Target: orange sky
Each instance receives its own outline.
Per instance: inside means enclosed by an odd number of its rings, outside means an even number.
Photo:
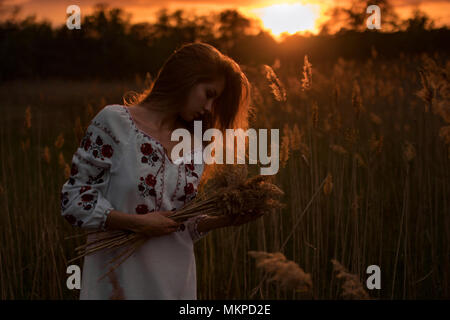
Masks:
[[[164,7],[169,9],[180,8],[187,10],[194,10],[199,13],[203,13],[220,10],[226,8],[233,8],[238,9],[243,13],[254,17],[262,16],[263,12],[261,8],[270,6],[276,4],[306,4],[312,8],[322,12],[327,8],[337,3],[341,5],[346,2],[342,0],[295,0],[276,1],[270,0],[202,0],[198,1],[188,0],[178,0],[174,1],[160,0],[128,0],[126,1],[116,0],[13,0],[0,0],[6,5],[18,5],[22,6],[23,15],[35,14],[39,20],[44,18],[50,20],[54,25],[63,24],[66,18],[66,7],[72,4],[77,4],[81,9],[81,13],[88,14],[92,12],[93,5],[100,2],[106,3],[111,7],[120,7],[131,13],[133,22],[152,20],[155,11]],[[445,24],[450,26],[450,1],[446,0],[431,0],[427,1],[409,0],[390,0],[393,6],[402,19],[409,16],[413,8],[418,6],[435,20],[438,26]],[[316,15],[320,16],[320,12]]]

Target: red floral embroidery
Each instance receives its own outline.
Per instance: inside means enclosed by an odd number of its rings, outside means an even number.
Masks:
[[[146,163],[152,166],[156,166],[154,165],[159,161],[159,157],[156,152],[156,150],[154,150],[150,143],[143,143],[140,149],[143,155],[141,158],[141,161],[142,163]]]
[[[80,220],[76,221],[78,220],[72,215],[68,214],[69,215],[64,215],[64,218],[72,225],[78,225],[76,226],[81,227],[83,223],[84,222]]]
[[[91,189],[91,187],[89,186],[84,186],[80,188],[79,194],[81,194]]]
[[[93,194],[83,194],[81,197],[81,202],[78,202],[78,205],[83,207],[84,210],[91,210],[96,205],[97,201]]]
[[[103,160],[106,158],[111,158],[113,154],[114,151],[111,145],[105,144],[104,145],[103,139],[99,136],[96,137],[94,144],[91,139],[92,137],[92,132],[88,132],[81,142],[81,147],[87,152],[91,152],[95,158],[101,158],[99,159]]]
[[[186,174],[188,176],[192,177],[196,177],[198,180],[198,176],[197,173],[194,172],[195,168],[196,167],[192,164],[185,164]]]
[[[145,179],[145,183],[150,186],[155,186],[156,182],[156,178],[151,174],[149,174]]]
[[[153,149],[151,145],[152,144],[146,143],[145,143],[141,145],[141,152],[145,155],[149,155],[153,153]]]
[[[113,154],[113,150],[111,146],[109,145],[104,145],[102,148],[102,154],[104,157],[111,158]]]
[[[102,178],[105,172],[105,169],[102,169],[98,175],[94,177],[90,176],[87,182],[87,184],[91,185],[94,184],[99,184],[104,182],[104,180]]]
[[[138,205],[135,209],[136,213],[139,214],[145,214],[150,212],[154,212],[155,211],[154,209],[150,210],[149,209],[147,205],[145,204],[140,204],[142,205]]]
[[[74,176],[78,174],[78,168],[76,164],[74,163],[72,163],[70,175],[71,173],[71,176]]]
[[[156,184],[156,179],[152,174],[148,174],[144,180],[144,177],[140,177],[141,182],[138,186],[138,190],[141,192],[141,196],[145,197],[148,196],[152,196],[156,197],[156,193],[154,188]]]
[[[190,201],[194,198],[195,198],[197,191],[193,184],[192,183],[188,183],[184,188],[184,190],[185,194],[177,199],[180,201],[188,202]]]
[[[194,187],[192,183],[188,183],[184,188],[184,190],[186,194],[190,194],[194,192]]]

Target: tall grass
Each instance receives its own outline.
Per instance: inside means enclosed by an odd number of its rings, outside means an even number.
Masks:
[[[445,69],[449,70],[440,57],[437,66],[428,58],[405,57],[397,61],[385,61],[374,58],[363,63],[340,60],[332,67],[314,65],[314,57],[308,57],[303,70],[294,70],[282,63],[267,76],[268,68],[245,68],[254,88],[254,103],[258,111],[252,121],[252,128],[280,128],[284,161],[276,179],[285,192],[286,209],[241,227],[216,230],[196,244],[198,291],[199,299],[345,299],[331,261],[336,260],[365,283],[367,266],[374,264],[380,266],[382,275],[381,290],[368,291],[371,298],[384,299],[450,298],[450,192],[448,139],[446,135],[445,84],[438,82]],[[41,83],[11,83],[0,86],[3,115],[0,136],[2,160],[0,170],[0,294],[2,299],[76,299],[79,292],[66,289],[66,268],[81,240],[66,241],[63,237],[77,232],[60,217],[60,190],[66,178],[69,162],[90,119],[104,104],[121,103],[121,96],[128,90],[142,90],[145,83],[138,77],[134,83],[65,83],[57,80]],[[248,251],[281,252],[312,277],[311,297],[285,288],[267,279],[249,255]],[[420,66],[426,66],[420,78]]]

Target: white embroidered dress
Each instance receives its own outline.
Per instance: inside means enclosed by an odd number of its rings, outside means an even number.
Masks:
[[[154,211],[169,211],[179,208],[195,197],[198,183],[203,171],[203,164],[175,164],[169,158],[163,146],[155,139],[140,130],[136,125],[127,107],[120,105],[107,105],[95,116],[72,159],[71,176],[62,187],[61,198],[61,214],[74,226],[92,229],[103,229],[107,216],[112,209],[131,214],[141,214]],[[115,270],[114,281],[107,277],[98,282],[97,280],[107,271],[106,265],[114,256],[109,252],[101,252],[87,256],[84,260],[80,299],[109,299],[114,291],[121,290],[124,299],[196,299],[196,268],[193,243],[205,235],[198,233],[196,227],[199,219],[190,219],[182,225],[178,231],[168,235],[149,239],[131,256]]]

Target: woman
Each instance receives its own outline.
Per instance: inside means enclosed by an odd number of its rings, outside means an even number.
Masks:
[[[181,207],[195,197],[200,179],[205,169],[203,164],[176,163],[170,158],[171,150],[176,143],[171,141],[171,132],[179,127],[193,131],[193,120],[202,120],[204,129],[213,127],[223,131],[228,128],[246,128],[249,105],[249,82],[236,63],[213,47],[203,43],[193,43],[183,46],[174,52],[163,65],[151,87],[134,101],[131,106],[115,105],[106,106],[93,119],[72,160],[71,176],[62,188],[61,201],[61,213],[72,225],[89,229],[113,230],[122,229],[147,235],[150,239],[115,270],[112,277],[97,281],[107,270],[107,263],[114,255],[110,252],[101,252],[87,256],[84,261],[80,299],[108,299],[113,296],[125,299],[196,299],[196,270],[193,244],[212,229],[249,222],[249,217],[232,221],[228,218],[203,216],[192,218],[180,224],[167,217],[173,211]]]

